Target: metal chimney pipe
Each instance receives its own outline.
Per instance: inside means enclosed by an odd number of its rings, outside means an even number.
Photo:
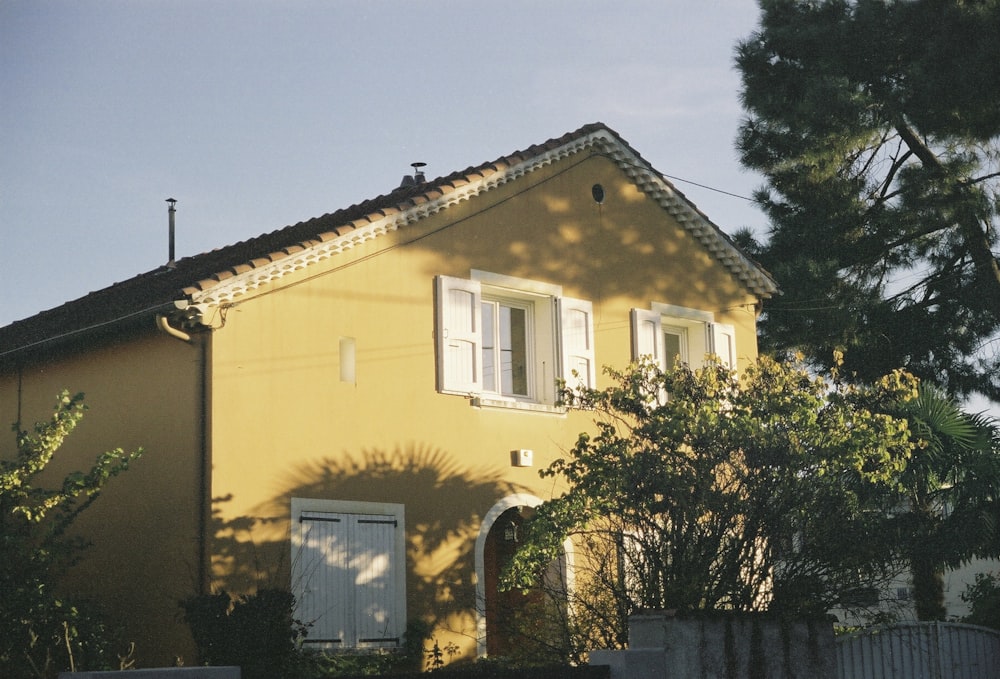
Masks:
[[[166,199],[168,205],[169,239],[168,248],[169,246],[167,266],[171,268],[175,267],[175,211],[176,199],[170,198]]]

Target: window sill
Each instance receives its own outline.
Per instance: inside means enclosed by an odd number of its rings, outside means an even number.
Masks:
[[[521,411],[563,415],[567,413],[567,408],[563,406],[539,403],[528,402],[497,398],[478,396],[472,396],[470,402],[473,407],[488,409],[496,409],[517,410]]]

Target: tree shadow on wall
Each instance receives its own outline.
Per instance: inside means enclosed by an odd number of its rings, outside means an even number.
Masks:
[[[525,490],[503,479],[500,471],[485,473],[466,470],[444,451],[413,445],[393,451],[363,450],[360,454],[321,458],[293,469],[279,484],[286,489],[256,508],[253,515],[224,519],[224,505],[234,496],[215,498],[213,510],[213,589],[240,594],[267,588],[288,589],[291,583],[290,506],[292,497],[349,501],[399,503],[405,506],[407,612],[409,620],[422,620],[433,625],[445,625],[449,616],[475,610],[474,550],[483,517],[502,497]]]
[[[597,300],[623,295],[666,301],[675,298],[680,290],[696,294],[705,309],[722,309],[732,304],[732,296],[715,282],[716,258],[650,196],[614,166],[614,160],[595,149],[581,153],[553,176],[546,171],[528,174],[519,179],[517,200],[495,200],[488,191],[467,200],[452,225],[462,225],[458,235],[450,227],[414,242],[415,246],[438,254],[434,262],[449,261],[456,270],[484,268],[512,276],[561,284],[586,299]],[[595,183],[602,183],[605,198],[598,204],[591,191]],[[673,261],[669,276],[653,275]],[[675,190],[678,204],[685,202],[680,191]],[[603,156],[603,163],[586,161]]]

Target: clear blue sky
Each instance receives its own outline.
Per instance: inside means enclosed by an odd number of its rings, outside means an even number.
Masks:
[[[735,43],[755,30],[759,13],[755,0],[545,1],[489,3],[356,0],[0,0],[0,288],[0,326],[157,267],[167,261],[167,197],[177,198],[177,256],[189,256],[339,209],[393,189],[413,161],[424,161],[431,177],[478,164],[599,120],[614,128],[662,173],[747,196],[761,181],[740,168],[733,145],[740,117],[738,73],[732,67]],[[744,226],[763,229],[765,220],[751,202],[674,182],[726,232]]]

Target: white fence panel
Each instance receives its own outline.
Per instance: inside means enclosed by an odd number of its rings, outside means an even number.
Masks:
[[[1000,676],[1000,631],[970,625],[951,623],[928,622],[924,623],[908,623],[875,627],[854,634],[837,637],[837,679],[982,679]]]

